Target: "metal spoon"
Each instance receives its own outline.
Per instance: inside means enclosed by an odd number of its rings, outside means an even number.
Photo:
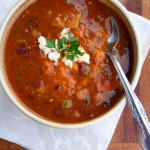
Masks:
[[[135,119],[138,123],[141,130],[141,142],[143,150],[150,150],[150,124],[147,117],[146,113],[143,107],[135,93],[130,84],[119,62],[116,56],[115,55],[115,49],[119,41],[119,37],[120,37],[119,33],[119,29],[117,24],[114,18],[112,16],[111,18],[112,26],[113,30],[111,36],[109,37],[107,41],[107,45],[105,51],[108,55],[112,61],[117,71],[124,88],[126,94],[130,107],[132,114]]]

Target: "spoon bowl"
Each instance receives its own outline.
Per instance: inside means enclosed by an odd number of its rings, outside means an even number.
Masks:
[[[116,47],[118,43],[120,38],[119,29],[117,24],[114,18],[112,17],[111,16],[111,21],[113,29],[112,33],[108,39],[107,42],[106,50],[110,50],[111,49],[112,50],[116,48],[114,47]]]

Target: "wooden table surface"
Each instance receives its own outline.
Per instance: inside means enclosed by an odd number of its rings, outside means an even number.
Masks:
[[[134,120],[131,114],[129,107],[129,105],[127,104],[119,122],[116,129],[115,133],[109,146],[108,150],[142,150],[140,143],[141,143],[140,138],[140,131],[138,126]],[[150,121],[150,66],[149,68],[150,60],[150,51],[149,53],[143,67],[140,79],[136,89],[136,93],[141,101],[143,105],[146,110],[149,119]],[[150,19],[150,0],[119,0],[129,11],[133,12],[142,16],[148,19]],[[4,140],[0,139],[0,150],[25,150],[25,149],[17,145]]]

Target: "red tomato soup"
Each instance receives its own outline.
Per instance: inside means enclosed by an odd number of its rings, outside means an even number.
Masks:
[[[37,0],[32,4],[17,18],[11,29],[7,38],[5,49],[5,66],[7,76],[12,88],[20,100],[22,102],[31,110],[37,114],[51,121],[63,123],[76,123],[88,121],[98,117],[108,111],[119,99],[123,93],[123,88],[116,71],[110,59],[104,52],[108,37],[111,35],[112,30],[110,17],[114,17],[118,24],[120,32],[120,40],[116,50],[116,54],[129,80],[133,63],[131,39],[125,26],[118,16],[108,8],[97,0]],[[60,43],[60,34],[65,28],[69,29],[70,40],[62,39],[65,40],[64,44],[59,43],[61,48],[53,49],[58,43],[56,45],[56,38]],[[47,44],[48,52],[44,51],[40,49],[38,40],[41,35],[50,41],[46,40]],[[89,58],[89,63],[79,60],[78,56],[83,57],[84,54],[87,54]],[[73,66],[68,66],[62,61],[65,56]],[[59,56],[57,63],[51,58],[56,56],[54,50]],[[82,54],[77,48],[81,47],[85,50]],[[78,60],[77,62],[70,59]],[[48,48],[48,45],[53,46]],[[62,50],[62,45],[65,48]],[[51,53],[49,56],[47,52]]]

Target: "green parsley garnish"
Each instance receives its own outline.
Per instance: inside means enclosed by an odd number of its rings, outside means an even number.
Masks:
[[[66,44],[67,40],[65,37],[61,37],[63,38],[59,39],[58,45],[57,45],[59,50],[61,50],[65,44]]]
[[[55,39],[46,39],[46,41],[47,45],[45,45],[49,48],[56,48],[55,43]]]
[[[61,37],[63,38],[59,39],[59,42],[63,45],[65,45],[67,41],[66,37]]]
[[[72,33],[70,30],[69,34],[69,38],[67,41],[66,37],[62,37],[61,39],[58,39],[58,43],[56,47],[55,43],[55,39],[46,39],[46,41],[47,45],[45,45],[49,48],[55,48],[57,47],[58,52],[60,52],[63,56],[66,55],[66,58],[69,60],[74,61],[75,57],[79,58],[78,57],[78,55],[82,56],[84,55],[84,51],[83,53],[80,51],[79,50],[80,44],[76,43],[77,42],[81,39],[78,37],[72,38]]]
[[[72,33],[73,32],[69,31],[69,41],[71,42],[75,42],[80,40],[80,38],[78,37],[72,38]]]
[[[70,46],[65,49],[65,50],[67,53],[66,59],[67,58],[69,60],[74,61],[74,58],[77,57],[78,59],[78,55],[82,56],[85,54],[81,52],[78,50],[78,49],[80,45],[81,44],[78,44],[74,42],[72,42]]]

